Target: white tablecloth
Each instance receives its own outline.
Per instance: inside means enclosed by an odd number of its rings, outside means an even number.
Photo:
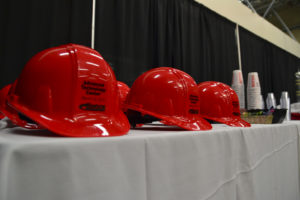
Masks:
[[[130,131],[127,136],[108,138],[71,138],[59,137],[48,131],[34,130],[27,130],[17,127],[5,126],[3,120],[0,132],[0,200],[164,200],[299,200],[299,180],[298,143],[300,124],[294,123],[288,123],[276,125],[255,125],[250,128],[234,128],[223,125],[214,125],[212,131],[193,132],[172,127],[158,126],[150,126]]]

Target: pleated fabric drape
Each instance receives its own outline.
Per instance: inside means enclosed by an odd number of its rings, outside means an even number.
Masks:
[[[55,46],[68,43],[75,43],[90,46],[91,25],[92,5],[92,1],[70,0],[41,0],[28,0],[24,1],[18,0],[0,1],[0,88],[12,82],[17,78],[27,61],[35,54],[44,49]]]
[[[259,77],[261,85],[262,93],[265,99],[269,91],[274,93],[278,104],[280,97],[282,91],[288,91],[292,102],[296,101],[296,92],[295,78],[294,74],[300,69],[300,59],[292,55],[267,41],[260,38],[256,36],[252,33],[240,27],[241,58],[242,56],[243,70],[244,80],[247,80],[247,73],[255,71],[259,73]]]
[[[235,38],[235,25],[229,21],[213,12],[201,5],[191,0],[135,0],[121,1],[113,0],[109,1],[101,0],[97,0],[96,31],[96,42],[95,47],[113,67],[119,80],[123,81],[130,85],[142,73],[152,68],[162,66],[174,67],[182,70],[190,74],[197,82],[209,80],[214,80],[224,82],[230,85],[232,70],[238,68],[237,50]]]
[[[192,0],[128,0],[124,1],[116,0],[96,0],[95,48],[109,63],[115,72],[117,79],[126,83],[130,86],[139,75],[148,70],[155,67],[166,66],[178,68],[188,73],[198,82],[210,80],[219,81],[231,85],[232,70],[238,69],[238,59],[235,32],[236,25],[225,18]],[[36,53],[47,48],[68,43],[75,43],[90,46],[91,40],[92,6],[92,1],[68,0],[63,1],[57,0],[31,0],[25,1],[12,0],[0,2],[0,87],[13,82],[18,76],[27,61]],[[247,79],[247,72],[258,71],[264,96],[269,92],[274,92],[278,99],[281,91],[285,90],[289,91],[292,101],[295,101],[295,89],[294,74],[300,67],[300,60],[296,57],[240,27],[240,38],[242,63],[245,83]]]

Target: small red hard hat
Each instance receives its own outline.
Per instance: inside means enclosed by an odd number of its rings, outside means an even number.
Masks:
[[[197,85],[191,76],[180,70],[169,67],[162,67],[158,68],[155,68],[146,72],[137,78],[134,82],[127,97],[124,108],[140,112],[143,115],[149,115],[164,121],[170,124],[172,124],[188,130],[208,130],[212,128],[210,124],[200,116],[199,109],[200,108],[199,101],[199,96],[197,88]]]
[[[4,108],[6,100],[6,97],[11,86],[11,84],[7,85],[0,90],[0,119],[3,119],[5,117],[4,113],[4,109],[6,108]]]
[[[3,112],[6,99],[6,97],[11,86],[10,84],[4,87],[0,90],[0,120],[4,118],[5,117],[4,112]]]
[[[220,82],[210,81],[199,83],[198,86],[201,101],[200,102],[200,113],[205,119],[209,119],[218,122],[226,124],[230,126],[247,127],[252,126],[247,122],[241,119],[240,114],[240,109],[238,97],[234,90],[229,86],[225,84]]]
[[[15,88],[8,97],[8,103],[15,109],[22,114],[46,128],[56,133],[64,136],[81,137],[119,136],[128,133],[130,126],[128,120],[120,108],[116,77],[108,64],[98,52],[90,48],[79,45],[69,44],[47,49],[37,54],[29,60],[19,77]]]
[[[129,86],[123,82],[119,81],[117,81],[118,91],[119,91],[120,101],[122,105],[123,105],[130,90]]]
[[[26,120],[28,119],[20,114],[22,113],[20,113],[7,104],[7,97],[13,88],[15,87],[17,80],[12,84],[6,85],[5,87],[0,90],[0,113],[1,113],[12,121],[13,124],[29,129],[43,129],[43,127],[30,120]]]

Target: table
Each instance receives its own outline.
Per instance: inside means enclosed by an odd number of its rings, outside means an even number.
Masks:
[[[214,123],[212,131],[185,131],[179,128],[154,125],[132,130],[126,136],[106,138],[69,138],[57,136],[46,130],[28,130],[10,125],[4,119],[0,133],[0,200],[118,200],[245,200],[299,200],[299,171],[298,156],[300,124],[295,122],[273,125],[254,125],[250,128],[238,128]]]

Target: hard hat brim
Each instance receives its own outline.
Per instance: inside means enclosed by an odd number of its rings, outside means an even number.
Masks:
[[[208,119],[221,123],[231,126],[238,127],[251,127],[251,124],[245,121],[239,117],[226,117],[218,118],[203,116],[204,118]]]
[[[15,102],[11,102],[11,105],[17,110],[29,118],[33,120],[47,129],[59,135],[71,137],[99,137],[120,136],[125,135],[129,131],[130,127],[128,120],[124,113],[120,110],[118,113],[112,116],[106,116],[102,113],[100,114],[96,112],[86,113],[82,114],[78,114],[70,118],[65,117],[61,116],[49,116],[38,113],[27,108]]]
[[[8,105],[6,101],[9,91],[12,86],[12,84],[9,84],[0,90],[0,110],[2,114],[11,120],[14,124],[24,128],[31,129],[42,129],[44,128],[37,124],[35,124],[29,123],[24,120],[21,119],[18,112]]]
[[[4,118],[5,116],[0,110],[0,120]]]
[[[144,109],[137,106],[135,106],[126,104],[123,106],[127,109],[129,109],[137,111],[142,113],[143,114],[147,114],[162,120],[164,120],[169,123],[188,130],[194,131],[207,130],[211,130],[212,128],[211,124],[204,119],[199,116],[200,117],[196,119],[198,120],[190,120],[180,116],[169,116],[158,114],[145,110]]]

